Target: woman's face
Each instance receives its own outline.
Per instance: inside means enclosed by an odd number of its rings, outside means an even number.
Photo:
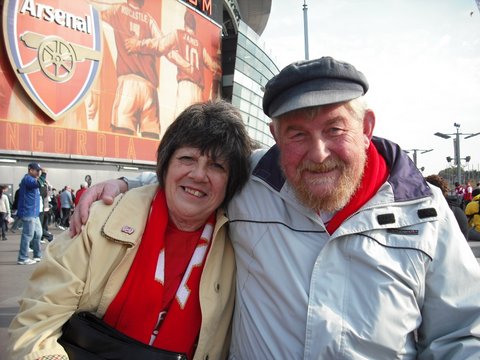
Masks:
[[[222,158],[215,161],[210,157],[205,154],[201,155],[199,148],[185,147],[181,147],[174,152],[170,160],[165,179],[165,190],[167,205],[169,212],[170,218],[179,229],[186,231],[193,231],[204,225],[211,213],[215,211],[223,201],[225,196],[229,173],[228,164]]]

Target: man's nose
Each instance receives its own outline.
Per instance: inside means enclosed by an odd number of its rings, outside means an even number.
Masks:
[[[326,158],[328,158],[330,154],[330,149],[329,151],[328,144],[321,138],[315,138],[312,142],[311,148],[309,150],[309,160],[319,163],[323,162]]]

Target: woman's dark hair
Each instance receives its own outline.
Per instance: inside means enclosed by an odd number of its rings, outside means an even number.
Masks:
[[[222,159],[228,163],[229,175],[226,191],[226,195],[222,206],[226,205],[233,195],[245,185],[249,175],[249,157],[252,150],[252,142],[245,128],[238,110],[228,102],[221,100],[213,100],[202,103],[191,105],[182,112],[167,129],[158,147],[156,172],[160,186],[164,188],[166,175],[171,157],[176,150],[182,147],[189,147],[198,148],[202,155],[209,155],[214,161]]]

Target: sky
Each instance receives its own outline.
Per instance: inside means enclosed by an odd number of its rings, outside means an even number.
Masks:
[[[376,126],[373,134],[397,142],[404,150],[417,149],[417,167],[424,167],[423,175],[427,176],[454,165],[447,162],[446,156],[454,157],[453,139],[442,139],[433,133],[455,134],[457,130],[453,123],[460,124],[460,154],[462,158],[471,157],[470,163],[461,162],[466,170],[480,170],[480,135],[465,140],[468,134],[480,132],[480,13],[475,0],[307,0],[308,14],[309,59],[328,56],[351,63],[367,77],[370,87],[366,97],[369,106],[376,113]],[[269,21],[261,37],[277,65],[282,68],[292,62],[305,58],[304,41],[303,0],[273,0]],[[434,150],[421,155],[422,150]],[[413,160],[413,150],[409,153]]]

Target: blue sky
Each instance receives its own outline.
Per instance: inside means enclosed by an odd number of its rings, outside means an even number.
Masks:
[[[364,73],[369,81],[370,87],[367,97],[370,107],[375,111],[377,120],[374,134],[395,141],[405,149],[435,149],[431,152],[418,155],[418,167],[425,167],[424,175],[435,173],[449,166],[445,158],[453,155],[453,141],[433,136],[434,132],[455,133],[454,122],[461,124],[460,132],[466,134],[480,132],[480,12],[474,0],[308,0],[309,48],[310,59],[328,55],[351,63]],[[280,68],[304,57],[303,18],[303,0],[272,0],[272,9],[269,21],[262,37]],[[461,138],[461,157],[472,156],[468,168],[480,170],[480,135],[470,139]]]

